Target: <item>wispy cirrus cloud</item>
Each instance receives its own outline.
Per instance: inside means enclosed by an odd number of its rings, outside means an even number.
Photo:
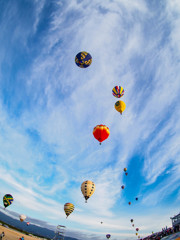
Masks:
[[[8,186],[16,196],[17,202],[16,208],[19,209],[23,199],[23,207],[37,216],[36,212],[44,213],[42,218],[64,220],[63,205],[66,201],[74,201],[78,211],[72,215],[70,226],[75,230],[79,231],[78,224],[82,224],[86,230],[97,234],[99,230],[95,223],[99,216],[109,220],[107,227],[120,237],[125,237],[124,228],[127,232],[127,239],[132,236],[129,227],[123,223],[127,211],[125,202],[131,193],[131,189],[126,189],[125,193],[121,192],[120,187],[123,182],[128,185],[128,180],[123,177],[123,168],[134,169],[128,174],[140,179],[138,190],[141,197],[139,205],[148,202],[150,208],[156,206],[165,192],[171,194],[178,189],[179,171],[179,152],[178,148],[179,136],[179,79],[178,74],[179,64],[173,52],[178,50],[178,39],[177,28],[179,19],[172,14],[178,12],[178,2],[167,1],[163,5],[138,1],[131,2],[126,0],[103,3],[99,0],[92,2],[75,0],[68,3],[64,1],[56,1],[49,5],[43,1],[39,2],[34,1],[31,7],[34,17],[28,22],[23,16],[24,25],[19,24],[15,29],[16,35],[15,39],[20,40],[20,33],[27,27],[23,36],[22,52],[28,53],[28,61],[16,65],[14,56],[13,47],[7,55],[7,59],[14,58],[10,74],[15,79],[7,84],[2,80],[6,89],[11,88],[6,93],[2,89],[1,134],[0,141],[2,147],[0,153],[2,170],[1,181],[6,182],[3,192]],[[127,107],[121,117],[114,109],[115,98],[111,95],[111,90],[116,85],[122,85],[126,91],[123,97]],[[81,182],[88,179],[93,180],[98,188],[88,203],[88,215],[80,189]],[[92,131],[94,126],[101,123],[106,124],[110,129],[109,139],[100,146],[93,138]],[[92,65],[86,69],[78,69],[74,62],[75,55],[82,50],[90,52],[93,57]],[[21,5],[12,5],[6,12],[14,12],[14,17],[18,19]],[[12,35],[7,31],[4,20],[0,23],[7,39]],[[146,230],[153,218],[150,213],[149,222],[144,222],[142,229]],[[156,226],[160,226],[163,222],[157,217]],[[131,211],[142,220],[144,215]],[[2,69],[0,75],[9,78]],[[5,61],[1,54],[1,65]],[[18,71],[13,75],[14,66]],[[138,154],[135,164],[133,157]],[[53,206],[51,218],[48,216]],[[7,47],[4,43],[4,55]],[[161,178],[168,171],[167,177]],[[8,173],[9,179],[4,179]],[[16,41],[12,38],[14,46]],[[44,200],[39,203],[39,198]],[[8,25],[10,20],[6,19]],[[115,208],[119,204],[123,205]]]

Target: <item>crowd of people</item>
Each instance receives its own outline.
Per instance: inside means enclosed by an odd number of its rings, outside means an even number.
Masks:
[[[140,239],[141,240],[159,240],[166,236],[170,235],[178,231],[172,227],[169,228],[165,227],[167,228],[162,228],[162,231],[154,233],[153,233],[150,235],[144,238]]]

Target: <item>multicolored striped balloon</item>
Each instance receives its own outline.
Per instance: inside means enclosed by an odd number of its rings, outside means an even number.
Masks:
[[[84,51],[82,52],[80,52],[76,55],[75,60],[76,65],[81,68],[86,68],[90,66],[92,62],[92,58],[90,54]]]
[[[116,98],[120,98],[124,95],[124,91],[123,87],[119,86],[115,86],[112,90],[113,97],[114,95]]]
[[[4,195],[3,199],[3,203],[5,208],[12,204],[13,200],[14,200],[12,195],[11,194],[8,194]]]
[[[65,204],[64,205],[64,210],[66,214],[67,217],[66,218],[74,211],[74,205],[71,203],[67,203]]]

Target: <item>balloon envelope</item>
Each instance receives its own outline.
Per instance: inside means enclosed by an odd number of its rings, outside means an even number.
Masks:
[[[107,234],[106,237],[108,239],[112,236],[109,234]]]
[[[3,203],[5,208],[12,204],[13,200],[14,200],[12,195],[11,194],[8,194],[4,195],[3,199]]]
[[[22,214],[19,216],[20,221],[22,222],[26,219],[26,215]]]
[[[94,182],[90,181],[91,180],[87,180],[85,181],[81,184],[81,188],[82,194],[83,194],[86,201],[87,203],[87,200],[91,197],[95,190],[95,186]]]
[[[92,61],[92,58],[90,54],[84,51],[82,52],[80,52],[76,55],[75,60],[76,65],[81,68],[86,68],[91,65]]]
[[[115,109],[119,112],[120,112],[121,115],[122,113],[125,109],[126,108],[126,104],[122,101],[117,101],[115,104]]]
[[[110,133],[109,128],[107,126],[100,124],[102,125],[96,125],[98,126],[94,127],[93,132],[93,134],[95,138],[96,139],[100,142],[101,145],[101,141],[102,142],[108,138]]]
[[[68,203],[64,204],[64,210],[66,214],[67,218],[74,210],[74,205],[71,203]]]
[[[119,86],[115,86],[112,90],[113,97],[114,95],[116,98],[120,98],[124,95],[124,91],[123,87]]]

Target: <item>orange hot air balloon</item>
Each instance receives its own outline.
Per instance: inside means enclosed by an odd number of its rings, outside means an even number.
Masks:
[[[128,202],[129,205],[131,205],[131,202]]]
[[[102,125],[97,125],[95,128],[94,126],[93,133],[94,136],[100,143],[101,146],[101,143],[109,137],[110,132],[108,127],[104,125],[100,124]]]

